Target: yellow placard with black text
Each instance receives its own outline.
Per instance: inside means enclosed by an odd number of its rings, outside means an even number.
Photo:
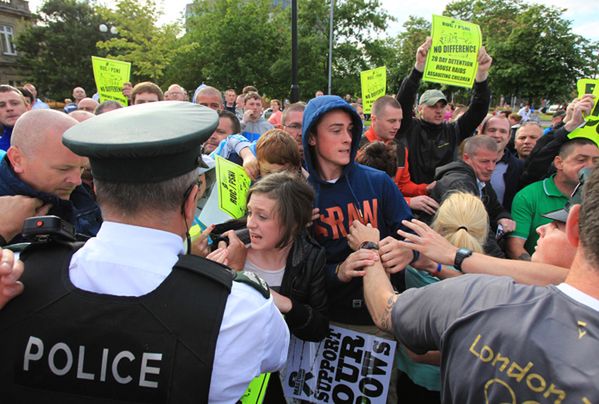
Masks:
[[[100,97],[100,102],[111,100],[117,101],[124,106],[128,106],[128,100],[122,93],[122,84],[130,81],[130,77],[131,63],[122,61],[92,56],[92,65],[94,77],[98,93]]]
[[[568,136],[570,138],[588,138],[594,141],[599,147],[599,79],[594,79],[585,78],[578,80],[577,87],[578,97],[580,98],[585,94],[592,94],[595,96],[594,105],[589,115],[585,117],[585,123],[571,132]]]
[[[482,43],[482,35],[478,25],[448,17],[433,15],[432,20],[432,45],[428,52],[425,68],[423,75],[423,80],[447,85],[472,88],[478,66],[478,53]]]
[[[215,164],[216,174],[216,185],[218,188],[218,205],[219,209],[234,218],[240,218],[244,216],[246,211],[246,199],[251,183],[250,178],[242,167],[217,155]]]
[[[363,112],[370,115],[373,103],[378,99],[386,94],[386,67],[382,66],[371,70],[362,71],[360,74],[361,83]]]

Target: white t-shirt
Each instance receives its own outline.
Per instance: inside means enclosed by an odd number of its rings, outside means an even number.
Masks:
[[[280,289],[285,270],[285,266],[282,268],[275,270],[266,270],[258,266],[254,263],[248,259],[245,260],[244,270],[246,271],[255,273],[267,283],[269,287],[276,291]]]

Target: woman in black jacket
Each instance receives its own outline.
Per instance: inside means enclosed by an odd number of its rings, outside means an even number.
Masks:
[[[292,334],[301,339],[309,341],[319,341],[327,336],[329,327],[324,269],[326,259],[324,250],[308,233],[306,228],[311,221],[314,192],[311,186],[300,176],[290,172],[284,171],[265,176],[250,188],[247,199],[247,225],[250,241],[243,270],[253,272],[265,280],[269,286],[276,305],[284,316]],[[219,249],[212,253],[207,257],[218,261],[221,256]]]

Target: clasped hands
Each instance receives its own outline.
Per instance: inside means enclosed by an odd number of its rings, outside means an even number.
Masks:
[[[343,282],[347,282],[356,277],[361,277],[365,275],[365,268],[372,265],[377,261],[380,261],[383,267],[388,274],[396,273],[404,269],[412,260],[414,256],[412,250],[401,246],[399,241],[389,236],[380,241],[380,231],[369,224],[365,225],[356,220],[350,225],[350,232],[347,237],[348,244],[353,251],[337,268],[337,276]],[[360,249],[361,244],[367,241],[376,242],[379,246],[379,250],[365,249]]]

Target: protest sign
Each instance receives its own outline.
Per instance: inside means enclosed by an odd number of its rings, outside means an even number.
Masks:
[[[197,220],[204,228],[211,224],[222,223],[231,219],[235,219],[243,217],[246,211],[246,199],[249,188],[251,184],[251,180],[242,167],[217,155],[215,162],[216,180],[210,190],[210,194]]]
[[[219,156],[216,156],[216,183],[218,187],[219,201],[219,209],[234,218],[240,218],[244,216],[246,211],[246,198],[251,182],[250,178],[242,167]]]
[[[260,404],[263,402],[267,387],[270,377],[270,373],[265,373],[258,376],[252,380],[243,396],[242,396],[240,400],[242,404]]]
[[[131,63],[92,56],[92,64],[94,77],[97,89],[101,102],[109,100],[117,101],[124,106],[128,106],[128,100],[122,93],[122,87],[123,83],[130,81],[130,73]]]
[[[480,27],[475,24],[448,17],[433,15],[432,24],[432,45],[428,52],[423,78],[426,81],[462,87],[472,88],[478,66],[477,60],[482,41]]]
[[[577,90],[579,98],[586,94],[591,94],[595,95],[594,105],[589,115],[585,117],[585,121],[584,124],[577,128],[568,135],[569,138],[588,138],[594,141],[599,147],[599,80],[595,79],[580,79],[577,83]]]
[[[371,111],[372,105],[377,99],[386,94],[386,67],[384,66],[369,70],[363,71],[360,73],[362,97],[363,112],[370,115]]]
[[[386,403],[396,344],[395,342],[376,336],[349,330],[331,325],[329,336],[319,343],[304,341],[292,336],[290,344],[287,366],[283,375],[285,396],[304,400],[314,403],[336,403],[340,402],[382,404]]]

